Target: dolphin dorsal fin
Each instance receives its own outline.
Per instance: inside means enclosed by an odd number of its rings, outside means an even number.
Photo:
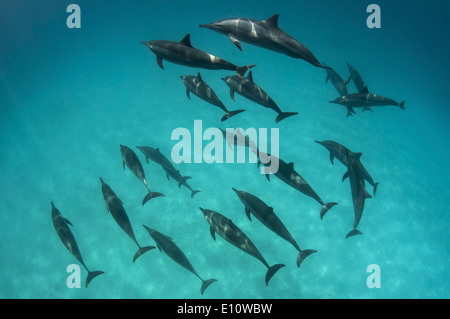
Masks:
[[[156,148],[156,151],[159,152],[159,148],[160,147]]]
[[[197,79],[198,79],[203,82],[200,72],[198,72]]]
[[[358,153],[353,153],[353,155],[356,159],[360,160],[360,159],[362,155],[362,153],[360,152],[356,152]]]
[[[293,170],[294,168],[294,163],[292,162],[291,161],[288,165],[289,168]]]
[[[254,83],[252,73],[252,72],[251,70],[248,74],[247,78],[250,82]]]
[[[364,87],[361,91],[360,93],[365,94],[369,94],[369,91],[367,86],[364,86]]]
[[[186,46],[193,48],[191,44],[190,38],[190,34],[186,34],[184,38],[180,41],[180,43]]]
[[[264,23],[272,27],[277,28],[278,28],[278,20],[279,14],[276,14],[274,15],[269,18],[265,20],[263,20]]]

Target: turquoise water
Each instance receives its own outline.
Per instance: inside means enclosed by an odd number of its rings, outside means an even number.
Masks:
[[[377,1],[381,8],[382,29],[368,29],[366,8],[370,1],[226,1],[182,1],[77,1],[81,9],[81,29],[67,29],[66,22],[68,1],[3,1],[0,5],[0,103],[1,113],[0,260],[0,298],[200,298],[200,280],[155,249],[132,262],[136,247],[105,209],[99,176],[121,197],[140,245],[155,245],[142,224],[171,236],[203,279],[219,279],[206,290],[204,298],[449,298],[449,219],[447,209],[449,173],[447,167],[449,157],[448,98],[449,45],[444,34],[448,33],[450,7],[447,1]],[[134,145],[158,147],[168,158],[176,142],[171,140],[172,131],[181,126],[193,132],[194,120],[203,120],[203,127],[280,128],[280,158],[291,163],[325,201],[339,202],[321,221],[319,217],[320,205],[272,176],[270,184],[253,164],[177,164],[181,174],[191,176],[189,185],[202,191],[191,199],[189,190],[167,179],[161,167],[151,161],[149,166]],[[307,46],[319,60],[331,66],[344,78],[348,77],[347,61],[360,72],[372,92],[406,102],[404,111],[392,105],[346,118],[346,108],[327,102],[338,97],[334,86],[325,83],[326,71],[303,61],[244,43],[241,53],[226,36],[197,26],[224,18],[246,17],[261,20],[279,12],[279,27]],[[140,42],[156,39],[179,41],[189,32],[193,46],[239,65],[256,64],[252,78],[286,111],[296,111],[300,114],[275,124],[275,113],[236,95],[236,102],[231,101],[228,87],[219,79],[233,72],[221,70],[201,70],[164,62],[165,70],[159,69],[154,54]],[[346,168],[337,161],[331,166],[328,152],[313,140],[334,140],[363,155],[361,160],[379,186],[376,197],[367,200],[360,226],[363,235],[344,239],[353,224],[353,204],[348,180],[341,181]],[[214,242],[199,207],[215,210],[228,217],[249,236],[270,264],[286,263],[266,287],[264,283],[265,267],[257,260],[235,248],[220,237]],[[255,194],[272,207],[302,248],[317,249],[298,269],[295,264],[297,251],[254,218],[250,224],[232,187]],[[66,267],[78,261],[64,248],[51,223],[51,200],[74,225],[72,229],[89,270],[105,271],[84,289],[86,271],[82,268],[82,289],[68,289]],[[179,76],[199,72],[230,110],[242,108],[246,111],[221,124],[222,111],[192,95],[189,101]],[[118,144],[130,145],[140,158],[152,189],[166,194],[141,206],[146,189],[128,169],[124,170]],[[368,288],[366,282],[370,263],[381,266],[381,288]],[[350,82],[349,92],[357,90]]]

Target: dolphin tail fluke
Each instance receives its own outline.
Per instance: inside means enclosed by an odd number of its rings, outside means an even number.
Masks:
[[[203,294],[206,289],[207,288],[214,282],[218,280],[216,279],[210,279],[202,281],[201,292],[202,296]]]
[[[248,66],[237,67],[237,69],[236,70],[239,76],[243,77],[247,71],[256,66],[257,65],[246,65]]]
[[[93,272],[88,272],[87,279],[86,277],[85,287],[87,288],[89,284],[92,280],[93,279],[98,276],[102,274],[104,274],[104,272],[102,271],[91,271]]]
[[[283,264],[275,264],[275,265],[268,267],[268,269],[265,276],[265,281],[267,287],[270,280],[275,274],[278,270],[286,266]]]
[[[320,213],[320,218],[323,219],[323,216],[334,206],[338,204],[339,203],[332,202],[331,203],[327,203],[323,205],[321,210]]]
[[[298,112],[281,112],[281,114],[280,112],[276,118],[276,123],[280,122],[282,120],[291,116],[293,116],[298,114]]]
[[[221,118],[221,122],[223,122],[228,119],[236,115],[245,111],[244,109],[240,109],[242,110],[229,111]]]
[[[149,191],[149,193],[145,196],[143,200],[142,205],[145,205],[146,202],[152,199],[157,197],[161,197],[165,196],[164,194],[157,192],[153,192]]]
[[[404,107],[405,103],[405,101],[403,101],[397,105],[403,110],[405,109],[405,105]]]
[[[141,256],[145,253],[151,250],[157,248],[154,246],[147,246],[145,247],[139,247],[138,251],[136,253],[133,258],[133,263]]]
[[[358,235],[362,235],[362,232],[358,231],[360,230],[354,229],[353,230],[349,232],[346,236],[346,239],[353,236]]]
[[[376,193],[379,183],[374,183],[373,187],[373,191],[375,197],[376,195]]]
[[[191,198],[193,198],[195,194],[196,194],[202,191],[198,190],[193,190],[191,193]]]
[[[297,267],[300,267],[301,263],[305,260],[304,259],[313,253],[315,253],[318,251],[316,250],[309,249],[305,250],[301,250],[298,255],[296,263],[297,263]]]

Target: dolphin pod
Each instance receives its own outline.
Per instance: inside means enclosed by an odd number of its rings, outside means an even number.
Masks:
[[[104,273],[103,271],[90,271],[85,264],[80,251],[76,240],[69,226],[73,226],[71,222],[67,219],[63,217],[59,210],[55,206],[53,202],[51,202],[52,208],[52,212],[51,210],[53,224],[56,232],[58,236],[64,245],[69,251],[83,266],[87,270],[88,274],[85,283],[85,287],[87,288],[90,282],[96,277]]]
[[[200,208],[206,220],[210,226],[210,232],[214,240],[216,240],[215,234],[218,234],[228,242],[248,254],[259,260],[268,268],[265,277],[265,283],[267,285],[275,273],[280,269],[286,265],[282,264],[277,264],[270,266],[253,243],[243,231],[234,224],[231,220],[219,213],[208,209]]]
[[[203,280],[198,274],[185,255],[182,251],[173,241],[170,237],[159,232],[144,225],[143,226],[156,243],[159,250],[164,253],[173,260],[180,265],[192,273],[200,279],[202,283],[200,291],[202,295],[207,287],[208,287],[214,282],[218,279],[213,279]]]

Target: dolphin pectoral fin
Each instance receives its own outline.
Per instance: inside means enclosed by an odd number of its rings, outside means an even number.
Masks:
[[[145,247],[139,247],[138,251],[136,253],[133,258],[133,263],[141,256],[145,253],[151,250],[157,248],[154,246],[147,246]]]
[[[143,200],[142,205],[145,205],[146,202],[154,198],[159,197],[164,197],[165,195],[161,193],[157,192],[153,192],[149,191],[149,193],[145,196]]]
[[[189,99],[190,99],[190,93],[189,89],[186,88],[186,94]]]
[[[167,179],[170,180],[170,176],[168,171],[166,170],[165,169]]]
[[[360,230],[354,229],[353,230],[349,232],[346,236],[346,239],[353,236],[358,235],[362,235],[362,232],[358,231]]]
[[[268,267],[268,269],[265,276],[265,281],[267,287],[270,280],[277,271],[286,266],[283,264],[275,264],[275,265]]]
[[[88,272],[88,273],[85,283],[85,287],[87,288],[89,284],[92,280],[93,279],[98,276],[102,274],[104,274],[104,272],[102,271],[95,271],[91,272]]]
[[[246,207],[245,206],[245,211],[246,215],[250,221],[252,221],[251,218],[251,211]]]
[[[162,250],[161,247],[157,244],[157,247],[162,254]]]
[[[326,83],[328,83],[329,79],[329,78],[328,74],[326,78]]]
[[[324,215],[334,206],[338,204],[339,203],[332,202],[331,203],[327,203],[323,205],[320,212],[320,217],[322,221]]]
[[[210,232],[212,236],[213,239],[216,240],[215,233],[215,231],[211,225],[210,230]]]
[[[186,181],[187,180],[192,178],[189,176],[185,176],[181,178],[178,183],[178,187],[181,188],[181,187]]]
[[[373,191],[375,197],[376,195],[376,193],[379,183],[374,183],[373,187]]]
[[[202,296],[203,294],[206,289],[207,288],[214,282],[219,281],[216,279],[210,279],[206,280],[202,281],[204,280],[202,280],[201,292]]]
[[[342,181],[345,181],[346,178],[348,178],[349,174],[348,170],[343,176]]]
[[[242,51],[242,46],[238,39],[233,35],[232,34],[228,34],[229,39],[235,44],[240,51]]]
[[[231,97],[233,101],[235,101],[234,92],[230,87],[230,97]]]
[[[68,219],[64,218],[65,222],[69,225],[73,227],[73,225]]]
[[[302,250],[300,251],[298,256],[297,257],[296,264],[297,262],[297,267],[300,267],[301,263],[305,260],[304,259],[313,253],[315,253],[318,251],[316,250],[309,249],[305,250]]]
[[[269,182],[270,182],[270,174],[265,174],[266,177]]]
[[[163,65],[162,60],[161,58],[157,56],[156,58],[157,62],[157,64],[158,64],[160,68],[164,70],[164,66]]]
[[[125,161],[123,161],[123,168],[125,171]]]
[[[330,151],[330,160],[333,165],[334,165],[334,156]]]

